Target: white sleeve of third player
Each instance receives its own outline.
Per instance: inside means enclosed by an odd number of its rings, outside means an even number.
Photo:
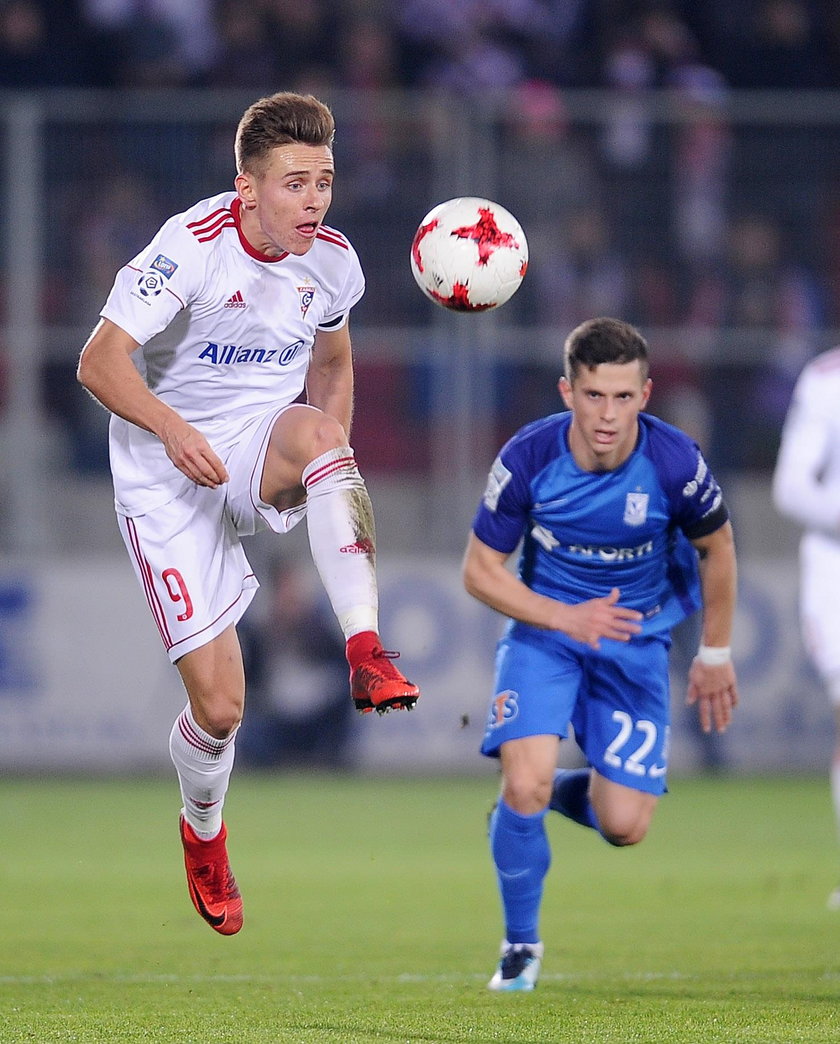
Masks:
[[[822,531],[836,537],[840,531],[840,484],[837,480],[838,471],[836,459],[840,452],[840,430],[833,416],[839,405],[831,401],[840,386],[835,380],[821,380],[819,375],[805,371],[798,381],[784,427],[772,485],[774,503],[779,511],[808,529]],[[834,466],[828,466],[833,457],[835,461]]]

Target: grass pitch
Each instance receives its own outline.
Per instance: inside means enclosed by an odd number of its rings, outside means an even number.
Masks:
[[[553,815],[548,818],[554,861],[547,883],[542,926],[547,949],[542,980],[533,994],[499,996],[486,991],[501,935],[499,906],[486,846],[485,818],[496,789],[496,780],[235,775],[227,807],[232,862],[245,900],[246,926],[236,938],[217,937],[195,914],[186,894],[177,829],[176,781],[4,781],[0,783],[0,883],[3,905],[0,953],[0,1041],[4,1044],[155,1042],[163,1044],[430,1044],[672,1042],[836,1042],[840,1037],[840,914],[825,910],[826,895],[840,878],[827,778],[674,780],[644,844],[614,851],[596,836]]]

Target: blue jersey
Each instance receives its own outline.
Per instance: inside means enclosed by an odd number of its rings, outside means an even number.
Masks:
[[[504,446],[492,467],[487,486],[472,527],[481,542],[508,555],[522,542],[518,576],[528,587],[543,595],[571,604],[608,594],[612,587],[620,588],[620,604],[643,613],[642,635],[661,635],[701,606],[696,551],[689,541],[716,531],[729,518],[718,486],[697,445],[680,430],[648,414],[640,413],[638,444],[625,462],[612,471],[584,471],[577,465],[567,443],[572,413],[559,413],[526,425]]]

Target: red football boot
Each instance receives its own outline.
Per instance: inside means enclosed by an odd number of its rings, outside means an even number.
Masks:
[[[200,840],[182,815],[180,819],[180,832],[184,850],[185,866],[190,897],[197,911],[214,930],[224,935],[233,935],[241,929],[243,922],[243,902],[229,863],[226,847],[227,830],[224,824],[218,836],[210,841]]]
[[[364,714],[374,711],[382,715],[391,710],[402,709],[411,710],[420,696],[419,688],[405,678],[392,662],[399,657],[400,653],[384,650],[376,632],[366,631],[352,636],[347,642],[346,656],[350,667],[351,696],[357,710]]]

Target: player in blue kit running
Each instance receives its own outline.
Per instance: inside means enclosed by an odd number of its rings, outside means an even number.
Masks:
[[[481,752],[501,761],[502,791],[490,819],[490,843],[504,913],[505,933],[499,965],[488,985],[491,990],[533,990],[544,958],[538,918],[550,855],[544,820],[549,808],[599,832],[612,846],[633,845],[645,838],[659,797],[666,789],[669,722],[668,656],[671,627],[702,606],[702,643],[689,671],[687,702],[697,705],[702,730],[726,730],[739,697],[729,644],[736,602],[736,560],[732,529],[721,491],[695,443],[679,430],[643,412],[651,394],[646,341],[634,327],[613,318],[597,318],[579,325],[565,341],[565,374],[558,386],[568,410],[526,425],[503,448],[492,467],[464,557],[464,583],[470,594],[511,619],[497,650],[495,687]],[[557,769],[559,744],[571,727],[590,767],[567,771]],[[517,574],[505,563],[522,542]]]

